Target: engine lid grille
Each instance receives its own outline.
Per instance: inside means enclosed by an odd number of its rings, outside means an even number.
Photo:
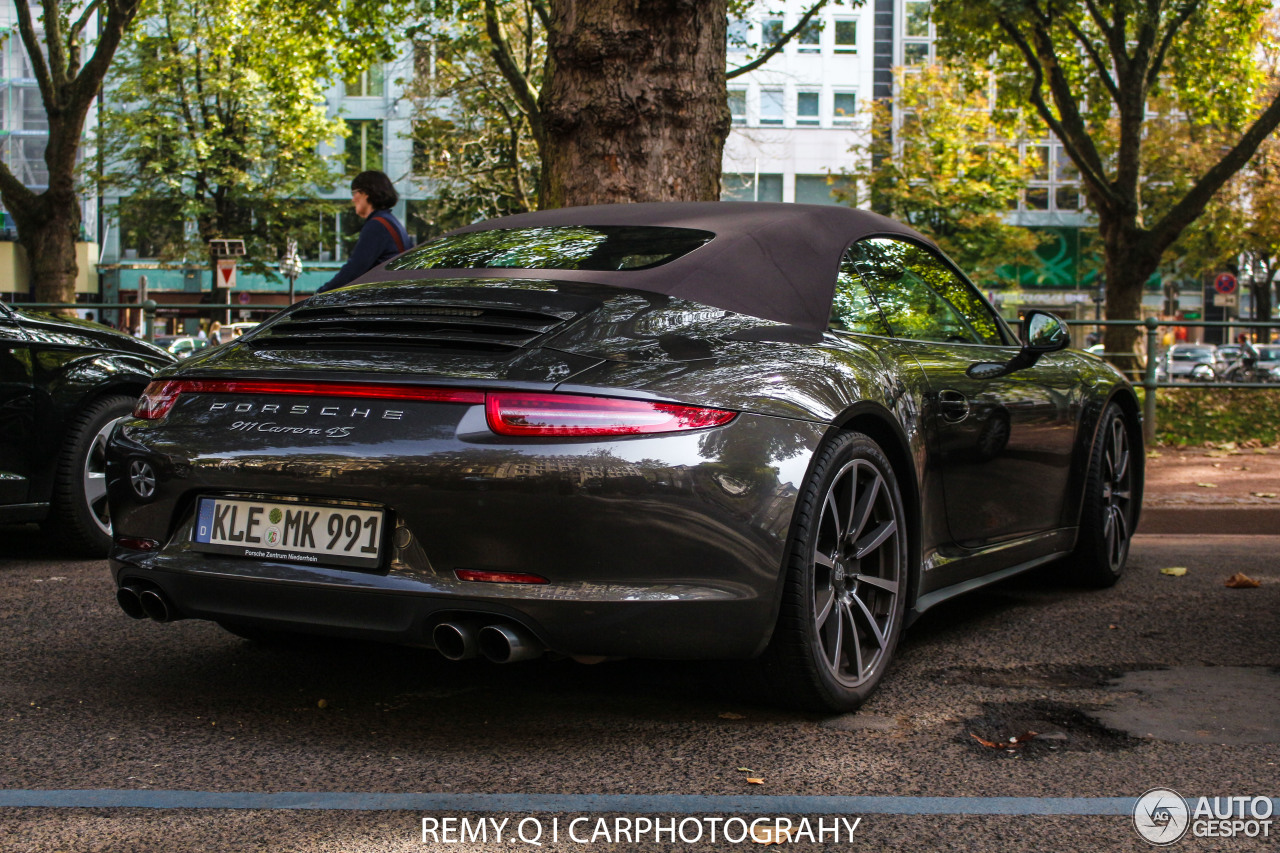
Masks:
[[[529,348],[576,316],[576,311],[549,312],[483,304],[451,303],[407,304],[403,302],[389,302],[322,306],[301,308],[256,333],[249,342],[256,349],[313,348],[431,348],[503,353]]]

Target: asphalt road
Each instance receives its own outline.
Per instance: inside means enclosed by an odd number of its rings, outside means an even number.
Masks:
[[[1164,785],[1186,796],[1280,796],[1280,582],[1275,537],[1139,536],[1128,573],[1116,588],[1100,592],[1066,588],[1045,572],[970,595],[929,613],[911,630],[881,691],[856,715],[826,717],[772,709],[748,669],[728,665],[624,661],[593,666],[544,660],[503,667],[477,662],[450,664],[429,651],[314,642],[291,648],[265,647],[240,640],[205,622],[136,623],[117,610],[105,565],[52,558],[28,529],[0,528],[0,793],[95,789],[130,791],[620,795],[703,795],[709,797],[880,796],[918,804],[926,797],[1027,798],[1119,798]],[[726,842],[542,842],[541,848],[515,840],[452,843],[422,838],[422,820],[447,814],[419,810],[0,807],[0,851],[80,851],[727,850],[753,846]],[[1149,850],[1126,816],[866,814],[850,837],[795,846],[815,850]],[[1277,840],[1184,838],[1174,849],[1235,851],[1276,848]],[[487,818],[568,823],[571,814],[533,811],[536,801],[519,801]],[[982,746],[973,735],[996,743],[1029,731],[1040,734],[1012,752]],[[1258,589],[1228,589],[1222,580],[1239,570],[1263,582]],[[1159,573],[1172,565],[1188,568],[1181,578]]]

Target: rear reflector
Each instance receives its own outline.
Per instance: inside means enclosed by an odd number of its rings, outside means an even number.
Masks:
[[[117,536],[114,541],[118,546],[132,550],[147,551],[158,549],[161,543],[152,539],[136,537]]]
[[[506,391],[485,391],[403,385],[373,385],[319,382],[281,382],[266,380],[236,380],[172,379],[150,382],[135,406],[134,417],[150,420],[164,419],[183,393],[211,393],[267,395],[298,395],[485,405],[488,428],[500,435],[518,437],[561,437],[618,436],[704,429],[723,425],[734,419],[736,412],[674,404],[594,396]]]
[[[546,584],[550,582],[544,577],[529,573],[483,571],[459,569],[455,571],[456,576],[462,581],[501,583],[534,584]]]
[[[736,416],[735,412],[671,404],[603,397],[499,391],[487,393],[486,414],[489,428],[500,435],[553,437],[566,436],[630,435],[702,429],[726,424]]]

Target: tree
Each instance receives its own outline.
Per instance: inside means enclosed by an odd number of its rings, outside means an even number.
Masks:
[[[530,119],[496,62],[481,0],[461,0],[447,11],[438,2],[432,16],[410,30],[415,59],[415,78],[408,91],[414,101],[413,174],[430,180],[434,197],[424,214],[428,228],[441,231],[480,219],[538,209],[539,155]],[[493,26],[521,78],[534,87],[540,87],[545,60],[545,30],[531,0],[491,5]]]
[[[16,222],[19,241],[26,251],[32,279],[32,292],[36,301],[74,302],[77,270],[75,242],[80,231],[81,217],[76,178],[77,159],[87,116],[121,40],[137,13],[140,0],[90,0],[86,2],[43,0],[38,33],[28,0],[14,0],[20,38],[30,60],[48,119],[49,139],[44,156],[48,171],[48,188],[40,193],[22,184],[5,164],[0,161],[0,198]],[[89,53],[86,31],[96,19],[98,27],[97,39]]]
[[[829,0],[815,0],[792,29],[772,40],[751,63],[725,73],[727,14],[741,14],[753,5],[749,0],[548,0],[454,0],[448,7],[459,17],[481,13],[490,56],[503,79],[536,147],[540,161],[538,203],[544,207],[624,201],[717,200],[722,153],[731,122],[725,80],[759,67],[812,22]],[[545,35],[546,57],[544,66],[527,66],[521,51],[540,26]],[[512,20],[526,21],[528,28],[512,27]]]
[[[332,189],[334,174],[319,153],[319,144],[343,136],[343,121],[326,117],[323,84],[344,69],[361,68],[389,50],[387,19],[379,8],[352,3],[339,6],[283,0],[153,0],[135,37],[126,45],[110,81],[108,105],[102,112],[100,141],[105,168],[97,176],[101,186],[126,190],[130,205],[121,213],[124,226],[148,235],[166,258],[201,257],[212,238],[249,238],[248,270],[269,272],[274,259],[262,250],[268,245],[282,246],[288,236],[314,240],[323,214],[336,206],[315,198],[318,189]],[[324,17],[340,7],[346,18]]]
[[[1280,95],[1253,53],[1261,38],[1266,0],[1040,0],[936,0],[934,10],[945,56],[978,62],[996,55],[999,69],[1012,77],[1078,169],[1091,210],[1097,218],[1105,259],[1107,317],[1114,319],[1138,319],[1144,285],[1180,234],[1199,217],[1216,192],[1247,162],[1264,139],[1280,124]],[[1186,175],[1186,189],[1168,193],[1149,179],[1161,164],[1152,162],[1146,143],[1152,100],[1164,100],[1187,133],[1220,134],[1225,146],[1196,174]],[[1113,326],[1105,332],[1108,351],[1133,351],[1137,329]]]
[[[832,191],[838,200],[855,207],[871,200],[877,210],[906,222],[933,239],[959,265],[980,281],[995,279],[997,266],[1031,262],[1040,239],[1030,230],[1005,223],[1005,215],[1026,185],[1032,166],[1020,161],[1017,141],[1023,129],[1017,111],[991,109],[988,75],[964,73],[939,65],[895,74],[895,97],[872,102],[870,109],[871,142],[853,147],[861,165],[844,173],[851,180]],[[895,109],[904,119],[895,130],[893,118]]]

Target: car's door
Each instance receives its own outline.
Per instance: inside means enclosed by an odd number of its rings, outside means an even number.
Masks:
[[[29,346],[26,337],[11,313],[0,307],[0,505],[22,504],[28,500],[33,450],[33,393]]]
[[[967,371],[975,363],[1009,361],[1020,348],[982,297],[944,258],[927,247],[899,239],[873,238],[856,243],[849,252],[895,337],[910,346],[925,375],[929,387],[922,418],[929,436],[931,462],[941,469],[947,519],[953,541],[966,548],[978,548],[1062,526],[1080,394],[1071,356],[1061,352],[1042,357],[1035,366],[995,378],[973,378]]]

